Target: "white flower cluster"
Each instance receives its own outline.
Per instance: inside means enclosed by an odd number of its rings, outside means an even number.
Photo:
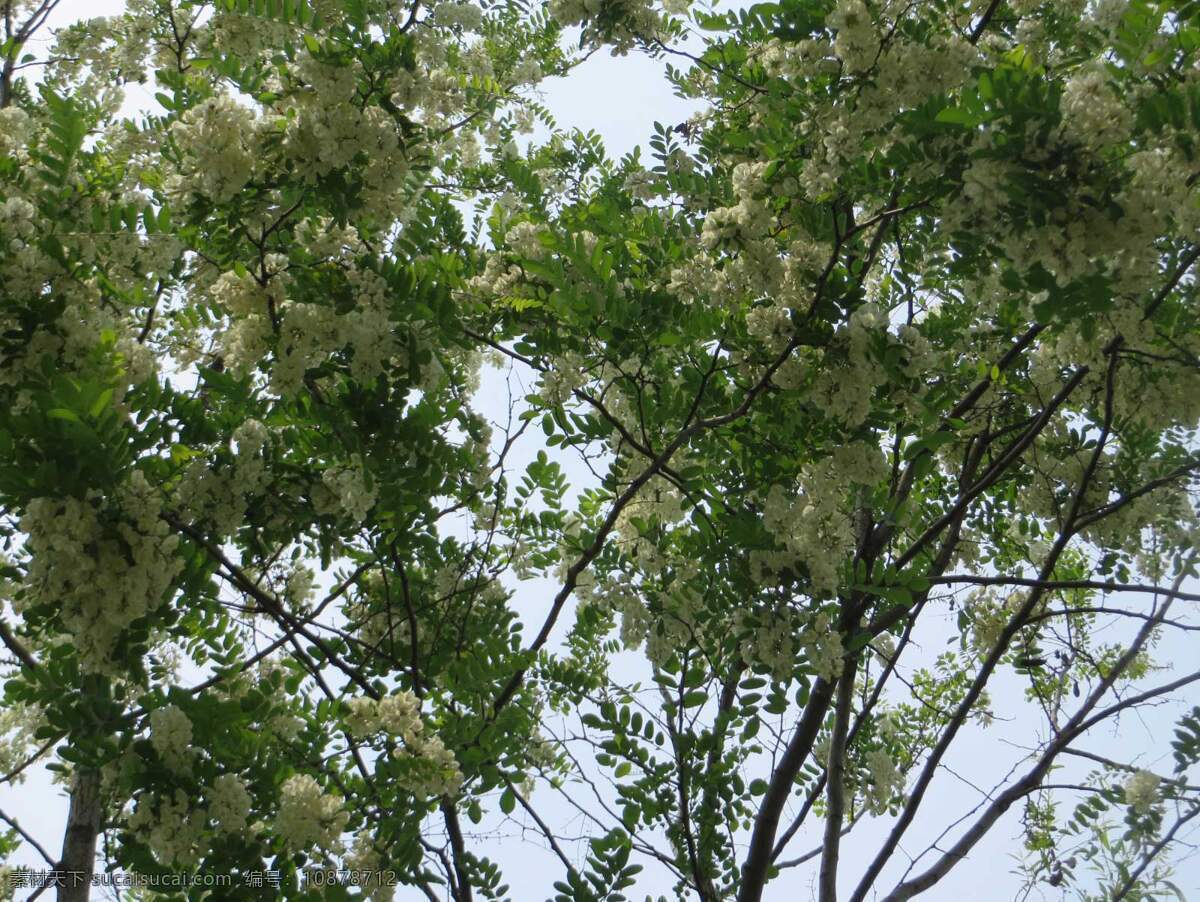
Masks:
[[[209,793],[209,814],[215,822],[219,830],[228,833],[238,833],[246,828],[251,808],[251,797],[243,780],[233,774],[222,774],[215,779]]]
[[[862,0],[840,0],[826,18],[826,25],[836,33],[833,48],[848,73],[855,74],[871,67],[879,51],[880,39],[870,12]]]
[[[1137,135],[1137,146],[1130,146],[1135,110],[1145,95],[1141,85],[1123,86],[1122,72],[1097,59],[1071,68],[1063,86],[1058,127],[1047,141],[1026,141],[1023,160],[1006,163],[995,160],[995,133],[987,127],[976,131],[968,152],[972,159],[964,176],[964,190],[958,201],[944,209],[942,222],[947,232],[981,225],[997,236],[1008,259],[1020,273],[1040,264],[1062,285],[1096,274],[1110,278],[1117,294],[1134,296],[1159,279],[1159,243],[1164,236],[1191,236],[1200,221],[1200,202],[1194,181],[1199,166],[1180,151],[1184,137],[1171,128]],[[1011,189],[1020,183],[1020,168],[1039,170],[1065,194],[1041,226],[1030,227],[1026,200]],[[1111,193],[1114,179],[1129,176],[1115,197],[1120,213],[1095,199]],[[1113,164],[1121,158],[1125,171]],[[1121,4],[1103,4],[1118,10]]]
[[[267,428],[260,420],[249,418],[235,429],[231,437],[231,441],[239,460],[243,461],[243,473],[244,481],[253,482],[261,471],[265,469],[265,464],[259,456],[266,446],[269,436]]]
[[[1132,124],[1132,114],[1113,89],[1103,65],[1098,63],[1075,73],[1065,84],[1061,101],[1062,125],[1064,135],[1071,140],[1094,149],[1128,141]]]
[[[556,21],[565,26],[582,25],[603,13],[613,18],[610,32],[603,41],[612,45],[612,52],[616,55],[623,55],[628,52],[639,38],[646,38],[655,34],[661,23],[660,15],[647,0],[550,0],[549,12]],[[684,4],[679,0],[667,0],[669,13],[678,14]]]
[[[970,78],[972,64],[980,59],[980,51],[944,21],[927,21],[922,40],[909,39],[899,21],[920,7],[887,3],[867,4],[859,0],[840,0],[825,20],[827,27],[835,33],[832,39],[806,39],[795,43],[767,42],[762,60],[772,74],[801,81],[834,76],[857,76],[873,69],[873,79],[854,91],[839,92],[828,102],[809,109],[798,124],[807,140],[809,155],[798,182],[805,195],[814,201],[834,191],[845,170],[865,153],[868,159],[884,156],[897,141],[909,140],[896,122],[897,113],[918,107],[931,97],[950,92]],[[886,46],[880,40],[887,33]]]
[[[260,495],[266,488],[269,481],[264,452],[269,436],[267,428],[258,420],[248,419],[232,434],[233,460],[229,467],[215,468],[207,458],[196,457],[187,464],[176,488],[176,503],[192,520],[208,524],[221,538],[233,535],[241,525],[247,508],[247,499]]]
[[[288,848],[298,851],[307,851],[314,848],[333,849],[337,847],[350,816],[344,808],[342,797],[334,794],[325,794],[315,779],[307,774],[297,774],[285,781],[281,788],[280,803],[275,825],[278,836]]]
[[[658,573],[666,562],[661,559],[659,544],[653,539],[641,536],[635,520],[667,527],[677,523],[685,516],[682,497],[678,489],[664,478],[656,475],[643,484],[636,494],[619,513],[614,525],[615,546],[628,555],[637,558],[639,566],[647,572]]]
[[[811,623],[800,635],[800,642],[806,654],[807,661],[817,675],[828,681],[832,681],[841,676],[844,660],[844,649],[840,632],[834,627],[828,614],[822,611],[813,619]]]
[[[801,475],[802,491],[792,495],[783,485],[775,484],[769,489],[763,504],[763,524],[783,550],[775,552],[752,552],[751,563],[757,578],[767,583],[771,573],[801,562],[809,572],[812,594],[816,597],[830,596],[837,590],[839,566],[854,549],[855,535],[851,518],[856,492],[887,478],[890,472],[881,450],[860,442],[838,447],[831,456],[807,468]]]
[[[600,10],[603,4],[603,0],[551,0],[550,9],[550,14],[556,21],[565,26],[577,25],[594,15]]]
[[[28,537],[27,549],[31,557],[24,606],[51,604],[58,610],[64,627],[73,637],[84,669],[103,672],[111,663],[111,654],[117,636],[132,623],[159,607],[183,565],[174,552],[180,540],[161,518],[161,502],[141,471],[135,469],[115,494],[117,516],[103,514],[98,499],[38,498],[30,502],[19,526]]]
[[[1002,634],[1014,616],[1028,600],[1026,592],[1014,592],[1001,600],[993,590],[983,588],[972,591],[968,596],[965,607],[970,617],[970,643],[973,650],[981,657],[990,654],[996,647]],[[1030,612],[1035,616],[1045,610],[1046,603],[1044,599]]]
[[[247,16],[216,7],[207,22],[197,26],[198,49],[206,56],[211,55],[215,58],[232,57],[249,61],[261,57],[288,40],[291,35],[290,27],[283,22],[266,17]],[[326,18],[331,10],[321,8],[324,4],[318,2],[310,4]]]
[[[647,201],[652,199],[658,195],[658,181],[654,173],[643,170],[633,170],[626,177],[624,184],[624,190],[635,200]]]
[[[293,610],[303,609],[311,598],[315,585],[316,575],[314,571],[302,563],[298,563],[288,569],[284,582],[282,594],[287,600]]]
[[[639,649],[645,641],[653,623],[653,619],[640,594],[633,585],[624,581],[620,581],[614,576],[607,576],[586,603],[590,604],[602,600],[613,611],[621,615],[619,634],[620,640],[626,649]]]
[[[549,405],[559,405],[570,399],[574,391],[582,387],[589,380],[583,356],[571,350],[555,357],[541,375],[538,396]]]
[[[680,580],[694,580],[696,568],[692,562],[685,562],[691,565],[692,573],[685,572],[666,590],[655,592],[649,596],[657,602],[655,616],[647,627],[645,652],[648,660],[656,666],[661,667],[691,643],[699,642],[705,645],[710,632],[719,625],[706,617],[702,605],[703,596],[696,586]]]
[[[1180,234],[1193,234],[1200,226],[1200,200],[1195,189],[1185,190],[1190,185],[1195,185],[1200,163],[1184,154],[1177,145],[1165,145],[1140,150],[1128,156],[1125,161],[1133,175],[1128,196],[1121,199],[1123,205],[1135,199],[1143,205],[1155,221],[1171,223]]]
[[[520,266],[510,261],[510,256],[502,253],[493,253],[488,256],[482,273],[467,280],[465,289],[459,291],[459,296],[465,299],[485,298],[490,299],[507,299],[515,296],[520,297],[524,275]]]
[[[420,739],[415,746],[410,746],[407,750],[395,749],[394,757],[413,763],[413,767],[402,779],[402,784],[419,799],[442,796],[453,797],[458,794],[464,781],[464,776],[452,751],[446,748],[440,737],[435,735]]]
[[[191,193],[202,195],[217,203],[222,203],[233,197],[252,177],[257,150],[256,121],[254,112],[223,93],[210,98],[188,111],[171,127],[171,138],[184,152],[184,168],[172,176],[168,188],[170,193],[185,197]]]
[[[891,127],[896,113],[919,106],[931,97],[953,91],[970,78],[972,66],[979,62],[980,52],[956,31],[947,34],[934,32],[926,41],[906,40],[895,34],[879,58],[877,74],[872,83],[864,88],[850,127],[854,129],[886,129]],[[884,140],[885,146],[889,145],[894,135],[888,135]]]
[[[31,120],[27,113],[14,105],[0,109],[0,154],[12,157],[19,161],[28,156],[27,146],[32,135]]]
[[[20,196],[10,196],[0,203],[0,219],[9,251],[19,251],[24,249],[37,233],[39,222],[36,208],[31,202]]]
[[[346,726],[354,736],[369,736],[382,731],[403,740],[393,751],[393,756],[411,764],[402,777],[402,785],[420,798],[457,795],[464,779],[455,757],[438,736],[426,734],[420,712],[420,701],[412,691],[403,690],[376,700],[357,696],[347,701]]]
[[[380,730],[381,726],[378,713],[378,705],[376,700],[365,696],[349,698],[343,701],[346,711],[345,720],[347,728],[352,735],[360,737],[368,736]]]
[[[1111,34],[1116,32],[1129,6],[1128,0],[1093,0],[1089,14],[1089,18],[1092,25],[1103,32]]]
[[[1146,770],[1138,770],[1129,778],[1124,787],[1125,802],[1138,814],[1143,815],[1148,814],[1159,799],[1159,786],[1161,779],[1155,774]]]
[[[324,259],[339,261],[356,306],[340,314],[331,305],[290,301],[286,295],[291,282],[286,256],[268,254],[262,282],[247,273],[226,272],[217,277],[208,291],[212,300],[229,318],[229,325],[220,339],[221,352],[231,371],[241,374],[251,373],[267,360],[273,344],[277,352],[270,370],[270,387],[280,395],[291,395],[300,389],[307,371],[324,363],[330,355],[342,349],[350,350],[349,370],[355,379],[367,385],[380,375],[399,350],[390,318],[390,291],[384,279],[372,270],[359,268],[347,261],[362,247],[356,232],[307,223],[305,232],[313,234],[314,247],[325,254]],[[271,310],[279,321],[279,337],[275,340]]]
[[[544,75],[540,63],[534,59],[522,59],[512,71],[512,80],[517,85],[534,85],[541,81]],[[522,116],[526,111],[521,111],[517,116]]]
[[[504,242],[514,253],[531,260],[540,260],[547,256],[547,250],[542,244],[538,237],[544,232],[537,224],[526,221],[521,221],[510,227],[505,236]]]
[[[362,108],[353,101],[363,67],[358,60],[342,65],[322,62],[307,54],[300,56],[294,71],[297,84],[288,96],[285,150],[311,179],[315,179],[333,170],[346,167],[362,153],[369,160],[365,179],[385,194],[401,187],[406,172],[394,162],[404,157],[399,151],[399,139],[395,122],[380,106],[370,105]]]
[[[327,357],[330,350],[340,345],[338,331],[339,319],[334,309],[328,305],[296,302],[284,305],[280,319],[278,351],[275,363],[271,370],[271,389],[282,396],[294,394],[301,388],[306,372],[322,363]]]
[[[797,662],[797,647],[793,629],[787,617],[779,621],[759,624],[741,644],[740,654],[743,660],[751,664],[758,664],[768,668],[774,679],[781,681],[789,680],[795,670]]]
[[[614,600],[614,606],[622,615],[620,634],[621,641],[626,648],[635,649],[640,648],[647,638],[653,622],[652,618],[646,606],[635,594],[629,593]]]
[[[328,217],[322,217],[318,219],[306,219],[297,226],[296,233],[297,239],[302,243],[306,253],[317,259],[348,265],[353,264],[355,258],[365,252],[366,248],[356,227],[351,223],[340,225]]]
[[[886,317],[876,304],[864,304],[852,313],[848,322],[839,327],[829,351],[825,352],[824,364],[808,395],[809,399],[832,419],[842,422],[848,428],[858,427],[868,417],[875,389],[886,381],[887,373],[871,352],[872,335],[886,329]]]
[[[880,747],[868,751],[865,757],[865,762],[870,781],[870,787],[868,791],[868,807],[872,814],[879,815],[885,813],[891,800],[897,791],[903,784],[903,777],[886,749]]]
[[[193,735],[193,727],[187,715],[176,705],[170,704],[153,710],[149,716],[150,742],[161,759],[171,770],[181,773],[187,773],[190,769],[193,750],[191,746]]]
[[[274,715],[264,725],[269,733],[285,741],[290,741],[296,739],[305,727],[305,723],[300,717],[284,713]]]
[[[208,815],[202,807],[194,805],[188,794],[177,788],[171,796],[162,796],[151,793],[144,794],[137,800],[134,812],[128,817],[127,824],[130,830],[149,847],[158,861],[165,866],[189,866],[198,862],[206,848],[204,838]]]
[[[433,7],[432,20],[434,24],[444,27],[459,28],[470,31],[478,31],[484,20],[483,11],[473,3],[456,0],[447,0],[447,2],[439,2]]]
[[[732,173],[732,182],[737,204],[731,207],[717,208],[709,212],[705,219],[700,240],[705,248],[711,250],[723,242],[741,237],[746,240],[759,240],[770,228],[772,220],[771,210],[763,198],[766,188],[762,181],[767,163],[743,163],[736,164]]]
[[[4,285],[8,296],[36,298],[42,295],[48,282],[58,274],[60,267],[40,247],[36,236],[43,233],[44,223],[33,204],[13,192],[0,205],[0,284]],[[51,330],[37,329],[19,351],[13,347],[6,348],[6,365],[0,369],[0,385],[18,385],[27,373],[34,372],[47,359],[55,359],[61,365],[64,340]],[[56,288],[73,301],[83,294],[84,310],[96,310],[95,293],[90,285],[75,283]],[[14,304],[6,304],[0,315],[0,328],[7,332],[20,332],[24,328],[18,319],[20,309]],[[97,331],[91,331],[88,351],[94,347]],[[64,324],[68,313],[74,313],[76,304],[72,302],[64,312]]]
[[[247,274],[243,276],[231,271],[220,275],[209,288],[209,296],[214,306],[229,318],[229,323],[219,339],[220,353],[226,365],[233,374],[242,375],[253,372],[266,356],[273,331],[269,312],[273,307],[277,310],[284,301],[285,277],[276,274],[263,286]]]
[[[351,731],[359,735],[368,735],[382,730],[403,738],[405,742],[416,741],[423,727],[419,712],[420,702],[413,692],[405,690],[376,700],[364,697],[356,697],[346,701],[351,711],[348,721]]]
[[[819,676],[828,681],[836,679],[843,671],[844,649],[841,634],[834,628],[828,613],[820,611],[798,626],[793,615],[778,612],[767,621],[750,629],[741,643],[740,654],[747,663],[764,666],[769,669],[774,679],[782,681],[790,680],[801,658]],[[742,623],[740,629],[747,630],[744,615],[738,618]]]
[[[394,897],[395,889],[380,878],[386,865],[386,859],[372,837],[366,831],[356,834],[349,853],[344,859],[344,867],[352,872],[356,872],[361,875],[369,875],[360,887],[365,896],[374,902],[390,902]]]
[[[321,482],[313,487],[313,506],[320,515],[342,511],[353,523],[362,523],[376,500],[376,490],[368,487],[365,472],[361,459],[358,455],[353,455],[349,465],[328,468],[323,472]]]
[[[27,773],[21,766],[28,758],[33,749],[34,738],[40,727],[45,725],[45,715],[41,709],[25,703],[9,702],[0,711],[0,772],[14,775],[11,779],[14,785],[25,781]],[[8,597],[8,586],[0,585],[0,597]]]

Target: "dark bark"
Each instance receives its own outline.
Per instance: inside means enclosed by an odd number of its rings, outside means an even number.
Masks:
[[[102,809],[100,797],[100,775],[96,770],[81,770],[76,773],[72,787],[69,812],[59,870],[61,874],[57,896],[58,902],[86,902],[89,898],[98,837],[102,821]]]

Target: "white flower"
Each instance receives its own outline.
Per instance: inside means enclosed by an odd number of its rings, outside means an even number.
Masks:
[[[0,109],[0,155],[8,155],[20,159],[26,154],[25,147],[31,134],[30,117],[24,111],[14,106],[10,106]]]
[[[238,455],[252,456],[258,454],[266,444],[269,434],[267,428],[259,421],[255,419],[248,419],[233,432],[232,439],[233,443],[236,448]]]
[[[394,888],[382,881],[386,860],[369,833],[361,832],[354,837],[351,849],[344,862],[345,867],[351,871],[366,876],[359,888],[374,902],[385,902],[394,898]]]
[[[423,726],[420,717],[420,702],[411,691],[402,691],[380,699],[378,703],[378,716],[381,727],[390,733],[403,737],[406,743],[415,741]]]
[[[1111,33],[1116,31],[1128,8],[1128,0],[1096,0],[1090,15],[1092,23],[1100,30]]]
[[[296,738],[304,728],[304,721],[300,718],[293,715],[280,714],[274,716],[266,725],[270,731],[280,738],[286,740],[291,740]]]
[[[827,26],[836,32],[834,51],[842,61],[847,71],[852,74],[868,68],[873,63],[879,48],[879,39],[870,12],[861,0],[839,0],[838,4],[826,19]]]
[[[354,523],[362,523],[375,502],[376,496],[374,489],[368,489],[361,459],[356,455],[349,466],[334,467],[324,471],[320,488],[324,494],[314,497],[314,502],[319,514],[330,513],[340,508]]]
[[[149,792],[138,798],[135,810],[129,817],[127,822],[130,829],[148,845],[159,862],[167,866],[178,865],[190,865],[196,863],[205,850],[202,838],[207,817],[203,808],[193,806],[187,794],[178,788],[171,797],[161,797]]]
[[[828,681],[838,678],[842,674],[844,652],[841,633],[831,627],[827,614],[821,613],[810,628],[806,630],[802,636],[802,641],[807,651],[810,665],[817,675]]]
[[[878,815],[884,813],[902,778],[891,757],[884,748],[876,748],[866,753],[866,764],[871,782],[868,805],[872,813]]]
[[[1146,815],[1158,800],[1159,796],[1158,788],[1161,781],[1160,777],[1151,772],[1144,770],[1137,770],[1125,784],[1124,791],[1126,803],[1138,814]]]
[[[542,80],[543,74],[540,64],[534,59],[523,59],[513,71],[513,78],[516,84],[535,84]]]
[[[446,27],[460,28],[472,31],[478,30],[483,22],[483,12],[479,7],[469,2],[454,2],[439,2],[434,8],[432,19],[436,24]]]
[[[1064,133],[1070,138],[1089,147],[1097,148],[1127,140],[1132,122],[1131,112],[1109,85],[1107,73],[1101,63],[1073,74],[1065,85],[1061,102]]]
[[[224,774],[215,779],[209,795],[209,813],[222,831],[233,833],[243,830],[246,826],[250,811],[251,798],[243,781],[234,774]]]
[[[283,594],[292,606],[296,609],[305,607],[312,594],[315,582],[315,572],[302,564],[298,564],[289,571],[285,581]]]
[[[359,737],[367,736],[381,729],[377,702],[373,699],[366,697],[354,697],[342,701],[348,710],[345,719],[347,728],[352,735]]]
[[[254,112],[226,95],[217,95],[206,100],[186,113],[171,129],[171,136],[185,154],[186,162],[181,183],[190,191],[206,196],[216,203],[222,203],[233,197],[251,178],[255,157],[253,142]]]
[[[193,732],[192,724],[184,712],[176,705],[170,704],[152,711],[149,716],[151,744],[167,766],[178,771],[185,771],[190,767],[191,747]]]
[[[315,847],[331,849],[339,845],[339,838],[349,819],[349,813],[343,809],[343,798],[333,794],[324,794],[316,780],[309,775],[301,774],[290,777],[282,786],[279,810],[275,825],[279,836],[288,847],[301,852]]]
[[[131,624],[162,605],[169,587],[184,565],[174,554],[179,539],[161,518],[161,501],[140,470],[134,470],[111,499],[118,511],[103,510],[98,498],[36,498],[29,503],[19,525],[28,538],[26,547],[32,559],[29,565],[26,596],[21,607],[52,604],[66,631],[73,637],[83,668],[98,673],[111,666],[111,654],[119,634]]]
[[[405,749],[396,748],[394,757],[411,763],[412,767],[401,779],[405,788],[421,799],[436,796],[456,796],[464,782],[464,777],[452,752],[446,748],[438,735],[415,740]]]
[[[513,252],[523,257],[534,260],[545,258],[547,251],[538,238],[543,232],[536,224],[522,221],[512,226],[505,235],[504,241]]]

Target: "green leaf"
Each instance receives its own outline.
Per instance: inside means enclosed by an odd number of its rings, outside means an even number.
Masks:
[[[947,107],[938,112],[935,118],[936,122],[961,126],[966,127],[973,127],[979,124],[980,119],[964,109],[957,107]]]

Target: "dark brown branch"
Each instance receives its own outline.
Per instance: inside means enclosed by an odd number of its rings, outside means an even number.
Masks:
[[[466,868],[466,849],[456,809],[450,800],[443,799],[441,803],[441,809],[450,840],[454,866],[457,877],[458,889],[456,896],[456,902],[471,902],[473,895],[469,875]]]
[[[809,699],[795,733],[789,742],[772,775],[755,820],[748,855],[742,870],[742,880],[737,902],[760,902],[765,881],[771,862],[774,841],[783,807],[790,795],[796,774],[811,750],[832,700],[833,684],[818,677],[811,690]]]
[[[819,902],[837,902],[837,877],[842,825],[845,813],[845,756],[854,690],[854,680],[858,658],[852,657],[844,663],[843,672],[838,681],[834,726],[830,744],[829,758],[826,766],[827,782],[827,806],[822,857],[819,878]]]
[[[984,12],[969,37],[969,42],[974,46],[978,42],[1000,5],[1001,0],[992,0],[988,7]]]

